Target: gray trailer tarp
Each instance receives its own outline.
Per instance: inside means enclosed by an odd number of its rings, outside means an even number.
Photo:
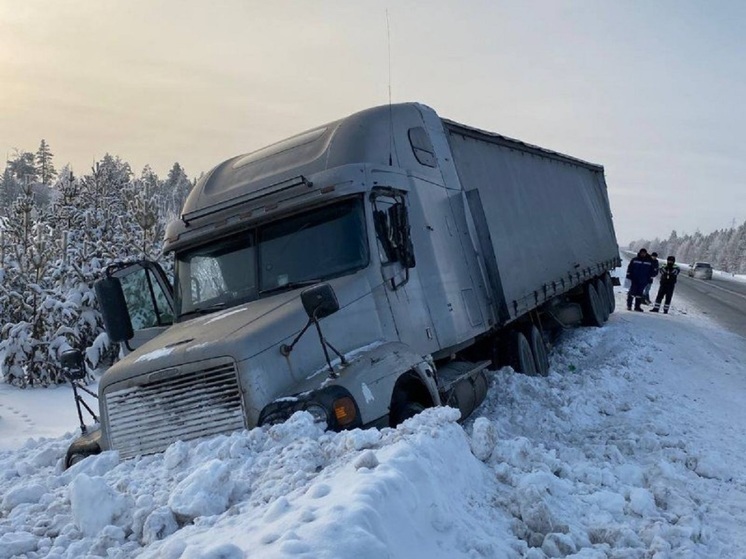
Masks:
[[[604,177],[603,167],[497,135],[484,132],[445,120],[444,124],[462,186],[466,192],[476,221],[484,220],[480,241],[490,275],[498,309],[502,305],[501,322],[514,318],[556,293],[565,291],[582,282],[585,274],[600,273],[617,265],[618,252]]]

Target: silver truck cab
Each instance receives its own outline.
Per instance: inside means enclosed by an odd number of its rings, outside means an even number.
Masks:
[[[332,428],[395,425],[423,408],[447,403],[461,409],[465,418],[483,400],[487,388],[483,371],[490,360],[468,361],[453,358],[496,324],[463,195],[440,119],[431,109],[414,103],[371,109],[220,164],[200,180],[187,199],[180,219],[169,225],[163,250],[175,257],[173,289],[156,264],[115,267],[96,288],[111,339],[124,345],[128,354],[108,370],[99,383],[100,429],[69,449],[68,463],[97,450],[116,449],[122,458],[164,450],[171,443],[282,420],[301,408],[312,412]],[[313,300],[327,310],[318,313]]]

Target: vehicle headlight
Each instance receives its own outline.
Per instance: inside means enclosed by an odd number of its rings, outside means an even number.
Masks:
[[[316,422],[325,423],[328,429],[338,431],[362,426],[362,421],[358,407],[352,395],[344,387],[332,386],[323,389],[289,398],[282,398],[268,404],[262,411],[259,418],[258,425],[268,425],[280,423],[288,419],[297,411],[306,411],[310,413]]]
[[[327,411],[325,407],[318,403],[314,402],[310,402],[302,408],[313,416],[315,422],[324,423],[329,423],[329,419]]]

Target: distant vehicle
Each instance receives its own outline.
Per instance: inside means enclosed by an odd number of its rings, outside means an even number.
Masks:
[[[95,287],[110,340],[124,345],[126,356],[108,370],[99,383],[100,426],[71,444],[66,465],[102,450],[118,450],[121,458],[162,451],[173,442],[283,421],[303,409],[334,430],[371,426],[392,427],[425,408],[440,405],[456,406],[465,418],[484,400],[489,383],[483,369],[506,363],[527,374],[548,375],[545,332],[578,324],[601,326],[615,306],[610,271],[621,265],[602,166],[444,119],[422,104],[399,104],[366,110],[217,166],[193,188],[178,219],[169,225],[164,251],[175,254],[175,286],[154,262],[123,263],[109,268]],[[82,352],[69,349],[70,362],[79,370]]]
[[[696,262],[691,265],[688,271],[688,275],[691,277],[709,280],[712,279],[713,270],[710,264],[705,262]]]

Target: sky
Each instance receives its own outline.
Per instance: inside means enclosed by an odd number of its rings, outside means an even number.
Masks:
[[[445,0],[382,2],[224,0],[216,4],[194,0],[0,1],[0,151],[10,157],[15,149],[35,151],[43,137],[52,149],[58,168],[68,161],[80,175],[107,152],[122,157],[138,173],[147,163],[163,177],[177,160],[194,177],[227,159],[368,107],[393,102],[420,101],[434,108],[441,116],[604,165],[617,234],[621,245],[633,240],[733,227],[746,221],[746,146],[740,136],[746,125],[746,76],[744,72],[746,3],[728,0],[711,3],[688,0],[593,2],[589,0],[459,1]]]
[[[624,289],[616,287],[616,311],[603,327],[568,330],[550,352],[550,376],[530,377],[506,368],[489,372],[490,386],[486,400],[464,424],[458,424],[459,411],[447,407],[428,410],[395,428],[327,433],[303,411],[283,424],[198,441],[173,443],[164,453],[121,461],[114,450],[90,457],[63,472],[62,460],[77,423],[69,387],[29,390],[0,385],[0,557],[75,559],[82,557],[177,559],[349,559],[544,559],[555,556],[582,559],[626,559],[690,557],[713,559],[746,557],[746,477],[744,425],[746,421],[746,346],[741,338],[718,327],[698,308],[675,292],[669,316],[623,311]]]

